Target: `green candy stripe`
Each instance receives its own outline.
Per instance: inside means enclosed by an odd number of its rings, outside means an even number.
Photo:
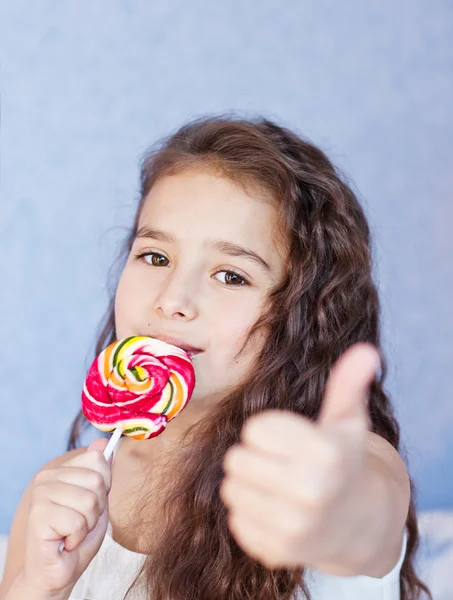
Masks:
[[[132,428],[123,430],[124,433],[126,434],[139,432],[143,432],[145,433],[149,431],[150,430],[144,427],[137,426],[137,427]]]
[[[113,358],[113,366],[116,367],[118,358],[118,355],[123,347],[129,342],[137,336],[132,336],[127,338],[126,338],[120,343],[115,351]]]
[[[141,382],[146,381],[147,378],[141,379],[137,371],[136,367],[134,367],[129,370],[133,375],[136,380],[136,381]]]
[[[173,384],[169,378],[168,383],[171,387],[171,391],[169,400],[167,404],[161,412],[161,414],[166,414],[166,413],[169,409],[172,403],[173,398],[175,390],[175,388]]]

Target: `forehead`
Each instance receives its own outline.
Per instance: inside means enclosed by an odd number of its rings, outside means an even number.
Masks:
[[[285,240],[278,226],[276,209],[272,200],[261,191],[237,184],[226,177],[203,171],[190,171],[160,178],[153,186],[144,202],[139,221],[139,227],[149,225],[169,232],[179,239],[197,240],[201,243],[214,239],[222,239],[239,244],[247,244],[271,262],[279,260],[277,255],[284,256]]]

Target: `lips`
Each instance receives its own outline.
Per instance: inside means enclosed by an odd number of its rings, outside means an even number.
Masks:
[[[187,343],[182,340],[168,336],[162,335],[153,335],[152,337],[159,340],[164,342],[178,347],[187,352],[191,358],[199,353],[203,352],[203,349],[193,346]]]

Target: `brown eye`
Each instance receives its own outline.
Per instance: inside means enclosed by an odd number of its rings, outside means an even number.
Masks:
[[[167,264],[163,264],[163,261],[169,260],[166,257],[158,253],[152,252],[145,252],[136,256],[139,259],[143,258],[148,265],[153,266],[167,266]]]
[[[144,260],[148,266],[159,266],[164,267],[168,266],[168,262],[166,263],[163,261],[168,261],[167,257],[157,252],[146,251],[136,255],[136,260]],[[231,270],[220,270],[214,274],[225,273],[224,281],[220,282],[229,287],[238,287],[250,285],[248,280],[238,273]]]
[[[243,277],[237,273],[233,271],[225,270],[220,270],[215,275],[221,273],[225,273],[225,281],[221,282],[231,287],[239,287],[244,285],[248,285],[248,281]]]

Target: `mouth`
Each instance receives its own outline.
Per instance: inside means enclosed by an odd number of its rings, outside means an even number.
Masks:
[[[149,336],[164,342],[175,346],[181,349],[187,353],[191,359],[192,359],[199,354],[203,352],[203,350],[199,348],[189,345],[182,341],[175,338],[172,338],[168,336],[155,335],[153,336]]]

